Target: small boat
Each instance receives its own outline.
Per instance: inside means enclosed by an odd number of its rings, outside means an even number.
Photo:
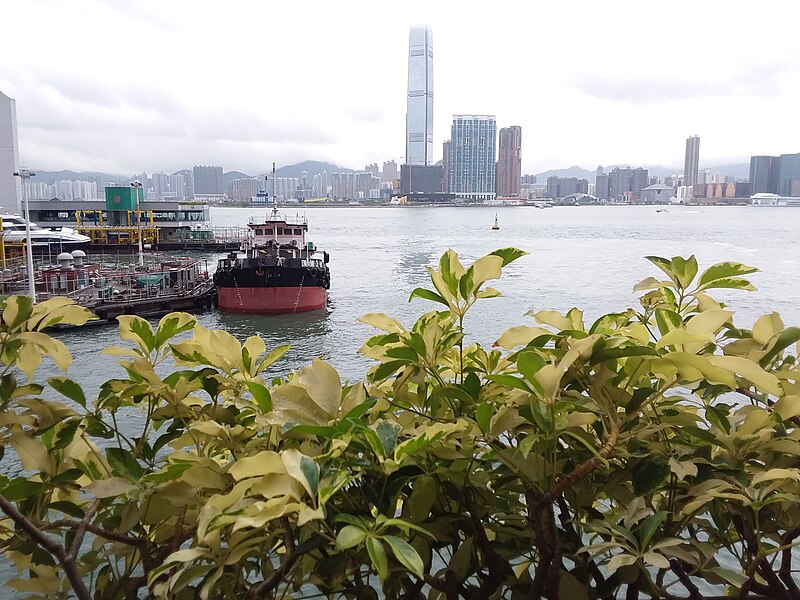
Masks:
[[[272,212],[262,221],[252,221],[248,224],[253,236],[243,247],[244,257],[235,251],[220,260],[213,279],[217,287],[217,304],[221,311],[252,314],[280,314],[301,312],[325,308],[327,301],[327,291],[330,286],[329,254],[318,250],[314,244],[305,240],[308,224],[304,217],[290,219],[278,212],[277,205],[273,204]]]
[[[43,246],[52,245],[56,246],[72,244],[86,244],[90,243],[90,238],[76,232],[72,228],[64,227],[53,230],[43,228],[30,221],[29,226],[32,246]],[[20,215],[6,213],[2,215],[2,234],[4,243],[23,243],[26,239],[26,219]]]
[[[668,212],[666,208],[657,208],[656,211],[657,213]]]
[[[498,217],[496,213],[494,223],[491,229],[494,230],[499,230],[500,228],[498,221]]]

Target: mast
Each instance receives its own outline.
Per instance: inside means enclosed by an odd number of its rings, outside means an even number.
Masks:
[[[278,214],[277,203],[277,199],[275,194],[276,186],[276,173],[275,162],[273,162],[272,169],[272,188],[273,208],[272,212],[273,220],[277,221],[277,212]],[[277,222],[273,226],[274,235],[274,239],[277,245],[278,238],[277,231]]]

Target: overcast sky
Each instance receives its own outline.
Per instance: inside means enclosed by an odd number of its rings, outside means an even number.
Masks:
[[[599,163],[682,167],[686,136],[701,135],[701,168],[748,160],[750,155],[800,152],[800,52],[797,35],[800,5],[796,0],[517,2],[358,1],[54,0],[3,0],[0,42],[0,91],[16,99],[21,162],[33,168],[91,170],[123,174],[174,170],[204,163],[254,173],[308,159],[327,160],[352,169],[394,158],[400,162],[404,153],[408,29],[422,23],[432,27],[434,58],[434,149],[438,160],[454,114],[496,114],[498,126],[522,125],[524,173],[579,164],[593,170]]]

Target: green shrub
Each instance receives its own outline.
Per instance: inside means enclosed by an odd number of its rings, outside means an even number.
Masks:
[[[362,382],[344,383],[332,367],[319,359],[282,379],[267,381],[261,375],[287,348],[268,350],[258,336],[240,343],[228,333],[202,327],[187,313],[167,314],[155,328],[139,317],[120,317],[119,333],[126,346],[104,350],[119,357],[128,377],[107,381],[90,403],[78,383],[62,376],[48,379],[48,387],[32,382],[43,355],[67,371],[69,350],[41,330],[58,323],[82,324],[92,315],[60,298],[33,306],[25,296],[6,299],[0,329],[0,451],[4,451],[5,475],[0,475],[0,546],[18,573],[7,585],[36,598],[262,598],[316,595],[353,598],[419,598],[613,598],[624,589],[629,597],[696,598],[713,584],[734,595],[796,598],[791,552],[800,534],[800,369],[797,363],[799,328],[786,328],[775,312],[759,318],[750,330],[734,325],[733,312],[708,295],[716,288],[753,289],[743,277],[756,269],[736,263],[718,263],[699,274],[696,259],[648,257],[667,277],[640,282],[641,308],[605,315],[587,325],[580,310],[529,312],[535,323],[510,328],[490,347],[464,344],[464,318],[475,301],[502,295],[486,285],[523,252],[503,248],[465,268],[451,250],[429,271],[432,287],[410,294],[440,304],[408,329],[387,315],[369,314],[361,319],[380,331],[360,351],[376,362]],[[122,429],[118,417],[133,408],[145,414],[140,430]],[[170,359],[178,366],[166,376],[158,376],[155,366]],[[24,471],[11,477],[12,449]]]

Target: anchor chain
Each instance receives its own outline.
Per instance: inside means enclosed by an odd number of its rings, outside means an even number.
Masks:
[[[302,290],[305,274],[301,275],[301,279],[296,298],[293,312],[297,312],[297,310]]]
[[[234,282],[240,306],[240,308],[243,308],[243,303],[239,287],[235,275],[232,274],[232,278]]]

